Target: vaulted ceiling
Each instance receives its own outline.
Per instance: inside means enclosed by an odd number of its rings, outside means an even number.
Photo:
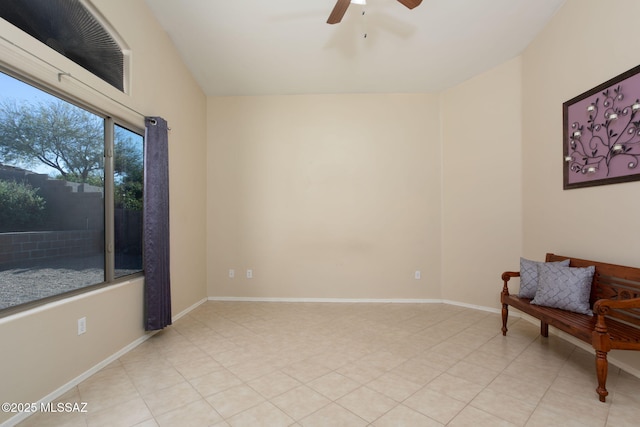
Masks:
[[[520,54],[562,5],[565,0],[423,0],[421,5],[411,11],[395,0],[367,0],[365,7],[351,3],[341,23],[330,25],[326,22],[336,0],[145,0],[180,52],[185,62],[208,96],[329,93],[432,93],[451,87]]]

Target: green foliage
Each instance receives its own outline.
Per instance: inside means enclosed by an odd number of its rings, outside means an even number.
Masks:
[[[114,146],[114,155],[115,207],[129,210],[140,211],[143,209],[143,182],[144,178],[143,163],[143,156],[142,152],[143,146],[142,139],[124,128],[116,127]]]
[[[28,183],[0,180],[0,232],[21,231],[33,230],[43,223],[45,211],[45,200],[37,194],[39,189],[34,189]]]
[[[115,207],[130,210],[141,211],[143,207],[143,201],[142,197],[143,193],[143,187],[142,182],[134,181],[129,181],[115,186]]]
[[[79,183],[84,183],[104,188],[104,122],[102,118],[62,100],[36,103],[25,101],[19,103],[7,101],[0,102],[0,162],[8,164],[16,164],[28,166],[43,164],[58,171],[56,179]],[[143,138],[136,134],[120,126],[115,126],[114,141],[114,188],[115,207],[131,210],[142,210],[143,180]]]
[[[19,103],[7,101],[0,103],[0,161],[9,164],[20,163],[28,166],[41,163],[57,170],[65,180],[69,174],[84,183],[92,173],[102,170],[104,146],[104,120],[87,111],[61,100],[56,100],[35,104],[25,101]]]

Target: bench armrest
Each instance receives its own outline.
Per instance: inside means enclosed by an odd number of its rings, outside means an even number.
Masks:
[[[606,322],[606,316],[611,309],[621,309],[640,308],[640,298],[631,298],[627,299],[600,299],[595,302],[593,308],[594,315],[598,316],[594,332],[594,348],[606,351],[610,348],[610,344],[605,339],[603,342],[603,337],[607,335],[608,332]],[[599,345],[595,345],[597,341]]]
[[[509,280],[513,277],[520,277],[520,272],[506,271],[501,276],[504,283],[503,286],[502,294],[507,295],[509,295],[508,284]]]
[[[601,299],[595,302],[593,309],[594,313],[600,315],[606,315],[610,309],[619,309],[640,308],[640,298],[632,298],[630,299]]]

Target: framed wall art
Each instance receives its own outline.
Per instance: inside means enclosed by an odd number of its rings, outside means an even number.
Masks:
[[[640,65],[570,100],[563,103],[563,122],[564,136],[563,140],[564,158],[564,189],[568,189],[640,180],[640,112]]]

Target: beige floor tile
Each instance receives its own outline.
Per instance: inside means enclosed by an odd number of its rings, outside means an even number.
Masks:
[[[214,371],[201,377],[194,378],[189,381],[190,383],[202,396],[207,397],[243,383],[242,381],[225,368],[221,367]]]
[[[450,368],[458,362],[459,358],[454,358],[435,352],[430,349],[414,357],[413,360],[418,360],[425,363],[441,372],[445,371]]]
[[[607,420],[607,427],[625,427],[638,425],[640,418],[640,400],[632,398],[621,393],[617,393],[608,399],[612,401]]]
[[[359,383],[336,372],[331,372],[308,383],[308,386],[333,401],[360,387]]]
[[[463,402],[468,403],[482,391],[483,387],[477,384],[458,377],[455,377],[446,373],[444,373],[429,383],[425,388],[448,396]]]
[[[364,420],[338,405],[333,403],[331,403],[300,421],[300,424],[304,427],[355,427],[366,426],[368,423]]]
[[[484,350],[477,350],[465,357],[464,361],[499,373],[503,371],[514,359],[504,354],[496,354],[488,352]]]
[[[239,385],[213,395],[207,398],[207,402],[221,415],[226,419],[227,419],[245,410],[256,406],[265,400],[263,396],[262,396],[247,385]]]
[[[208,356],[209,355],[197,346],[190,343],[186,344],[180,343],[180,344],[162,351],[163,357],[175,366],[176,365],[184,364],[198,360]]]
[[[484,387],[492,382],[497,376],[499,372],[492,370],[483,367],[463,360],[458,363],[447,370],[446,373],[453,376],[464,379],[466,380]]]
[[[443,427],[444,425],[414,410],[403,405],[398,405],[371,424],[376,427]]]
[[[450,421],[465,407],[465,403],[453,398],[429,389],[423,388],[407,399],[402,404],[421,413],[445,425]]]
[[[87,403],[88,409],[92,412],[96,412],[139,397],[138,391],[124,369],[120,368],[115,368],[104,371],[100,371],[78,385],[79,394],[82,401]]]
[[[600,427],[605,426],[609,408],[609,403],[602,404],[595,396],[591,402],[587,401],[580,397],[572,397],[559,392],[550,391],[545,394],[543,399],[539,404],[526,425],[529,426],[535,426],[542,425],[555,417],[555,425],[579,426],[588,427]]]
[[[538,407],[525,425],[525,427],[549,427],[553,426],[572,427],[584,427],[594,425],[592,424],[588,424],[586,425],[581,421],[547,407]]]
[[[220,368],[220,364],[211,357],[207,355],[203,357],[183,362],[173,362],[174,367],[184,378],[188,380],[203,376],[215,371]]]
[[[53,403],[84,403],[79,391],[77,385],[70,390],[54,400]]]
[[[317,392],[308,387],[303,385],[280,395],[270,401],[273,403],[295,420],[298,421],[310,414],[329,404],[331,401]]]
[[[218,334],[213,333],[212,336],[206,336],[198,343],[198,347],[210,356],[215,358],[215,356],[232,350],[236,350],[240,347],[225,338],[220,337]]]
[[[544,380],[550,384],[554,381],[561,369],[565,361],[553,362],[552,358],[549,360],[526,360],[522,358],[518,358],[511,363],[503,372],[505,374],[525,379],[530,379],[538,382]],[[544,369],[540,368],[544,365]]]
[[[243,348],[239,346],[236,346],[232,349],[228,350],[218,353],[213,354],[208,352],[218,363],[225,367],[231,366],[237,364],[243,363],[251,361],[255,357],[249,353]]]
[[[551,385],[549,390],[566,394],[571,396],[580,397],[591,402],[592,402],[595,397],[597,399],[598,395],[596,391],[597,381],[594,374],[594,378],[582,376],[570,377],[558,376]]]
[[[248,385],[266,398],[270,399],[275,397],[301,385],[300,382],[290,376],[279,371],[275,371],[271,373],[247,383]]]
[[[143,396],[143,399],[154,416],[160,415],[186,405],[190,403],[202,399],[201,395],[187,382],[183,382],[174,386]]]
[[[502,373],[491,383],[487,387],[487,389],[499,393],[508,395],[512,397],[533,405],[537,405],[552,383],[538,382]]]
[[[155,392],[164,388],[172,386],[185,381],[185,379],[173,366],[169,361],[164,359],[160,360],[152,360],[148,362],[138,362],[124,365],[126,372],[133,382],[137,390],[143,395]]]
[[[617,379],[615,387],[615,392],[620,393],[635,400],[640,406],[640,378],[635,377],[623,371],[621,371]]]
[[[422,384],[426,384],[443,373],[443,369],[436,367],[429,361],[422,358],[413,358],[402,364],[390,371],[392,373],[407,380]]]
[[[157,417],[156,420],[160,427],[174,427],[197,426],[203,426],[216,425],[224,420],[219,413],[213,409],[211,405],[202,398],[185,406],[181,407]]]
[[[363,357],[358,360],[357,363],[363,366],[369,366],[380,369],[385,372],[393,369],[407,361],[407,358],[396,354],[390,350],[384,349],[370,354]]]
[[[452,426],[481,425],[621,427],[637,426],[640,415],[640,380],[610,364],[607,384],[610,394],[605,404],[598,401],[595,391],[596,381],[593,354],[553,335],[546,339],[539,337],[539,326],[511,316],[508,336],[500,335],[500,315],[442,304],[352,304],[208,302],[200,306],[64,394],[55,402],[88,402],[88,414],[38,413],[22,422],[20,426],[75,426],[102,425],[150,427],[159,426],[333,426]]]
[[[385,374],[366,384],[367,387],[385,395],[390,398],[398,402],[400,402],[407,398],[423,387],[423,384],[418,384],[418,383],[404,378],[392,372]]]
[[[159,425],[156,421],[155,419],[150,419],[134,425],[133,427],[159,427]]]
[[[261,357],[256,360],[251,360],[230,366],[227,369],[243,381],[246,382],[256,379],[276,371],[277,368],[273,364],[263,360]]]
[[[527,421],[535,409],[537,405],[530,404],[507,395],[496,392],[492,390],[485,389],[481,392],[471,401],[470,405],[476,408],[510,422],[516,425],[523,426]]]
[[[446,426],[451,427],[517,427],[517,425],[502,419],[471,406],[467,406]]]
[[[303,383],[306,383],[330,372],[331,372],[331,369],[316,361],[310,360],[307,359],[290,365],[282,369],[281,371]]]
[[[131,363],[145,362],[151,360],[162,360],[163,358],[161,352],[160,352],[162,345],[155,342],[149,339],[123,355],[118,359],[121,365],[125,365]]]
[[[87,414],[87,427],[121,426],[131,426],[153,418],[151,413],[142,398],[138,397],[108,408],[103,409],[95,412],[91,411]]]
[[[353,361],[358,359],[359,357],[354,355],[350,355],[346,352],[337,351],[335,347],[332,347],[330,351],[326,351],[317,355],[310,357],[308,360],[315,362],[332,370],[335,370]]]
[[[42,426],[59,427],[87,427],[87,414],[81,413],[63,413],[37,412],[18,424],[21,427],[38,427]],[[10,426],[14,424],[6,424]]]
[[[361,384],[365,384],[383,375],[386,371],[380,367],[370,366],[360,364],[356,361],[343,366],[335,371]]]
[[[399,404],[396,401],[376,391],[365,387],[362,387],[354,391],[337,400],[336,403],[367,421],[372,422]]]
[[[272,427],[289,426],[293,424],[294,420],[278,408],[269,402],[265,402],[234,416],[226,421],[233,427]]]

